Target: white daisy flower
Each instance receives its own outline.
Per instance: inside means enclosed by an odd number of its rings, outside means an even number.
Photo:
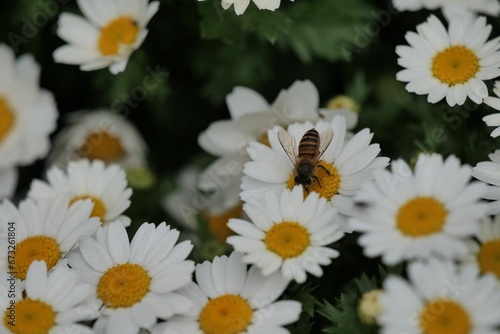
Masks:
[[[422,333],[433,334],[441,333],[488,334],[499,333],[500,319],[497,312],[500,308],[500,292],[495,279],[492,275],[480,276],[476,267],[470,265],[458,267],[451,262],[446,262],[431,258],[427,263],[418,261],[410,264],[408,268],[409,281],[391,275],[384,283],[384,291],[378,299],[382,306],[382,312],[378,318],[382,334],[393,334],[397,333],[418,334]]]
[[[67,117],[68,124],[58,135],[54,141],[53,149],[48,158],[48,162],[49,166],[53,164],[65,168],[70,161],[85,158],[92,160],[98,159],[108,163],[117,163],[127,170],[143,166],[147,164],[146,159],[147,147],[142,137],[139,132],[131,122],[108,110],[100,109],[101,110],[75,112]]]
[[[230,8],[233,4],[236,15],[240,15],[244,13],[250,3],[250,0],[222,0],[221,3],[222,8],[226,10]],[[268,10],[273,11],[280,7],[280,0],[252,0],[257,7],[261,10]],[[198,0],[203,1],[205,0]]]
[[[34,261],[31,264],[27,273],[24,291],[13,290],[14,299],[7,299],[8,293],[2,293],[0,297],[0,308],[8,311],[3,313],[3,320],[0,325],[0,333],[43,333],[54,334],[65,333],[69,329],[76,334],[90,334],[94,332],[89,328],[77,322],[95,319],[99,312],[84,301],[92,294],[92,287],[80,281],[78,274],[67,266],[67,261],[63,260],[49,272],[44,261]],[[2,279],[0,289],[4,284]],[[1,289],[2,292],[10,290]],[[16,301],[13,305],[11,301]]]
[[[5,223],[0,225],[0,244],[7,245],[9,237],[9,228],[11,224],[15,230],[16,246],[14,270],[9,266],[7,252],[0,252],[0,268],[7,268],[15,273],[17,278],[24,279],[31,263],[35,260],[44,260],[49,270],[65,257],[68,252],[77,247],[78,241],[84,236],[93,235],[99,226],[99,218],[88,218],[92,210],[91,200],[84,200],[69,206],[69,198],[61,196],[54,199],[36,202],[31,199],[27,199],[21,202],[17,208],[8,200],[4,200],[0,205],[0,221]]]
[[[485,217],[481,222],[479,231],[476,236],[479,242],[472,241],[470,245],[472,256],[468,260],[478,266],[479,270],[481,274],[486,274],[490,273],[496,276],[500,282],[500,263],[498,260],[500,257],[500,216],[496,215],[493,219],[489,217]]]
[[[47,173],[47,182],[39,180],[33,180],[27,196],[37,201],[48,199],[53,199],[62,194],[70,198],[70,205],[82,199],[90,199],[93,204],[93,209],[91,213],[91,217],[97,217],[103,223],[109,223],[112,221],[118,220],[126,226],[130,225],[131,219],[122,213],[130,206],[130,198],[132,194],[132,190],[128,187],[125,172],[119,165],[113,164],[106,166],[101,160],[95,160],[91,162],[86,159],[70,162],[65,172],[55,166],[50,169]]]
[[[495,81],[493,91],[496,97],[492,96],[488,96],[484,98],[483,102],[487,105],[497,110],[500,110],[500,81]],[[491,114],[486,116],[482,119],[486,124],[488,126],[493,126],[498,127],[491,133],[491,137],[495,138],[500,135],[500,113]]]
[[[158,0],[149,4],[144,0],[77,0],[78,6],[87,19],[71,13],[63,13],[59,16],[57,35],[69,44],[56,49],[53,55],[55,62],[80,65],[80,70],[89,71],[109,67],[111,73],[116,74],[124,71],[131,53],[142,44],[148,33],[146,26],[157,11],[159,6]]]
[[[16,60],[13,51],[4,44],[0,44],[0,102],[0,170],[31,164],[37,159],[45,157],[50,147],[49,134],[55,130],[58,114],[53,94],[39,87],[40,67],[35,61],[32,55],[23,55]]]
[[[175,245],[180,233],[176,230],[172,230],[164,222],[159,225],[145,223],[141,225],[130,243],[124,225],[118,222],[114,222],[106,226],[99,228],[95,238],[88,237],[81,240],[79,252],[73,252],[69,257],[70,266],[79,273],[84,280],[92,285],[97,299],[102,306],[101,315],[94,326],[97,333],[139,333],[140,328],[149,329],[156,323],[157,318],[168,319],[174,315],[186,312],[193,306],[189,299],[179,294],[177,290],[190,283],[195,263],[186,259],[193,247],[188,240]]]
[[[487,204],[487,213],[493,215],[500,214],[500,150],[496,150],[495,152],[489,155],[490,161],[479,162],[472,170],[472,176],[479,180],[484,182],[488,184],[487,191],[483,194],[482,198],[493,201]]]
[[[297,155],[299,144],[305,133],[314,127],[320,135],[329,129],[333,130],[333,138],[321,157],[314,171],[316,177],[311,179],[312,183],[303,189],[306,195],[312,192],[317,192],[320,196],[325,198],[341,213],[339,217],[342,228],[346,231],[351,230],[347,224],[347,216],[356,215],[356,210],[353,206],[352,196],[356,194],[363,183],[373,179],[376,171],[384,168],[388,165],[389,159],[384,157],[377,157],[380,149],[378,144],[369,144],[373,135],[368,129],[363,129],[346,142],[345,138],[346,130],[345,118],[341,116],[335,116],[330,122],[320,121],[314,125],[310,122],[293,124],[288,127],[288,133],[294,137],[294,154]],[[245,201],[254,198],[261,200],[266,189],[270,189],[279,195],[284,188],[292,189],[296,184],[296,168],[279,141],[278,136],[279,127],[276,127],[268,132],[270,147],[254,142],[250,143],[248,153],[253,160],[245,164],[245,165],[241,188],[241,198]]]
[[[449,259],[458,259],[468,254],[468,250],[466,238],[475,234],[479,228],[478,221],[486,215],[486,205],[479,202],[487,187],[479,182],[470,183],[471,168],[467,165],[460,165],[460,161],[455,156],[450,156],[444,162],[441,155],[435,154],[428,155],[422,154],[417,159],[415,171],[412,173],[406,162],[399,160],[391,163],[392,173],[388,171],[381,172],[374,181],[364,185],[355,201],[366,204],[364,216],[351,220],[352,227],[363,234],[358,240],[359,244],[364,247],[364,254],[369,257],[382,256],[382,261],[390,265],[416,258],[426,258],[437,255]]]
[[[286,300],[276,301],[287,287],[287,282],[283,280],[280,274],[264,277],[256,267],[252,267],[247,271],[246,265],[242,262],[240,253],[234,252],[229,256],[215,257],[212,263],[206,261],[196,266],[196,279],[198,284],[193,283],[182,289],[181,293],[192,301],[194,306],[187,315],[177,316],[165,323],[157,325],[153,330],[153,334],[181,334],[185,333],[194,334],[225,333],[290,333],[283,326],[297,321],[301,311],[301,304],[296,301]]]
[[[461,15],[469,11],[494,16],[498,16],[500,13],[500,3],[496,0],[393,0],[394,7],[399,11],[417,11],[423,9],[434,10],[441,8],[445,17],[450,21],[454,15]]]
[[[18,172],[16,168],[8,168],[0,170],[0,199],[9,198],[14,194],[17,184],[18,176]]]
[[[255,140],[268,145],[267,130],[277,124],[285,126],[293,122],[306,121],[306,120],[315,121],[319,118],[319,95],[317,89],[311,81],[295,81],[290,88],[282,90],[274,102],[270,106],[261,95],[251,89],[243,87],[237,87],[227,96],[226,101],[232,119],[215,121],[203,132],[198,136],[198,143],[205,151],[220,158],[207,167],[199,177],[198,188],[204,192],[213,194],[218,197],[221,204],[221,211],[229,210],[240,205],[239,193],[244,164],[250,159],[245,151],[249,142]]]
[[[457,16],[453,17],[447,30],[436,16],[431,15],[427,21],[417,26],[417,32],[408,32],[405,36],[410,46],[402,45],[396,46],[396,52],[399,56],[398,64],[405,68],[396,75],[397,80],[408,83],[406,89],[419,95],[427,95],[428,102],[435,103],[445,98],[449,106],[463,105],[467,97],[477,104],[481,104],[488,93],[484,80],[494,79],[500,75],[500,37],[486,42],[492,29],[491,25],[487,25],[485,17],[474,18],[470,16],[464,17]]]
[[[279,197],[270,191],[265,192],[263,203],[250,198],[244,206],[245,213],[251,218],[252,223],[239,219],[231,219],[228,224],[238,235],[228,237],[227,242],[233,246],[235,250],[245,254],[243,261],[250,264],[255,264],[262,272],[266,276],[280,271],[286,281],[293,279],[299,283],[304,283],[306,279],[306,271],[318,277],[322,276],[323,272],[321,266],[329,265],[332,258],[338,257],[339,252],[325,246],[342,238],[344,234],[336,220],[337,210],[328,205],[326,199],[319,197],[317,193],[312,193],[304,199],[302,186],[298,185],[291,190],[284,189]]]

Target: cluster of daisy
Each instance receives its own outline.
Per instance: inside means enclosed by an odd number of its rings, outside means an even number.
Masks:
[[[225,99],[232,119],[213,122],[198,138],[199,145],[217,159],[201,171],[193,166],[179,174],[180,190],[165,197],[164,206],[171,216],[193,232],[185,236],[165,223],[143,223],[129,240],[130,219],[126,213],[134,189],[148,186],[147,146],[134,126],[110,110],[78,111],[66,117],[67,126],[56,135],[50,154],[49,134],[55,130],[58,112],[52,95],[38,86],[39,67],[29,54],[16,60],[10,48],[0,44],[0,198],[11,198],[16,184],[16,169],[48,154],[45,180],[32,180],[25,200],[3,199],[0,206],[0,272],[0,303],[4,310],[0,332],[13,333],[139,333],[143,328],[154,334],[179,333],[289,333],[285,326],[299,320],[302,304],[282,297],[291,282],[301,284],[323,275],[323,270],[340,256],[339,245],[347,234],[355,235],[367,258],[380,258],[385,265],[405,264],[407,277],[391,276],[384,281],[382,290],[365,298],[377,304],[372,320],[363,313],[359,317],[380,326],[382,333],[495,333],[499,325],[500,291],[498,284],[500,277],[500,150],[490,155],[491,161],[479,162],[474,168],[463,164],[455,157],[421,153],[412,166],[401,159],[389,163],[368,128],[355,132],[358,107],[346,97],[338,97],[320,109],[318,90],[311,81],[296,81],[270,104],[254,90],[237,86]],[[410,46],[397,46],[398,63],[405,68],[396,75],[398,80],[408,82],[407,91],[427,96],[431,104],[445,99],[450,106],[463,105],[467,98],[500,110],[500,98],[489,96],[486,81],[500,77],[500,38],[488,40],[492,28],[480,14],[499,15],[498,1],[393,1],[398,10],[443,9],[448,28],[434,15],[405,36]],[[131,53],[141,45],[148,32],[146,27],[160,3],[135,0],[76,0],[85,18],[68,12],[60,15],[58,34],[67,44],[53,52],[56,62],[79,65],[85,71],[108,67],[113,74],[124,71]],[[218,256],[206,256],[211,260],[196,264],[189,257],[202,229],[221,246]],[[233,5],[237,15],[244,13],[250,0],[222,1],[224,10]],[[259,9],[276,10],[280,0],[253,0]],[[497,114],[484,118],[488,125],[499,125]],[[500,80],[492,91],[500,97]]]

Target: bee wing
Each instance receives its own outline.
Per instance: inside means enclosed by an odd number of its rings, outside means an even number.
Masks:
[[[297,157],[297,153],[295,149],[296,148],[294,136],[290,135],[287,131],[282,128],[280,128],[278,132],[278,138],[281,145],[283,149],[289,158],[293,165],[295,165],[296,157]]]
[[[319,147],[318,152],[313,161],[314,165],[318,162],[323,154],[331,143],[333,136],[333,130],[330,128],[320,134],[319,143]]]

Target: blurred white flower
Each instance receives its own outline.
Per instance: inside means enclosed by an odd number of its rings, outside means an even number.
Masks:
[[[48,167],[55,165],[62,168],[66,168],[70,161],[85,158],[92,160],[96,159],[101,160],[108,164],[113,163],[120,164],[126,171],[147,165],[146,156],[148,149],[140,133],[132,123],[119,115],[108,110],[99,109],[94,111],[81,111],[66,115],[67,124],[54,139],[53,149],[49,155],[47,163]]]
[[[32,163],[37,159],[45,157],[50,148],[49,134],[55,130],[58,113],[53,95],[49,92],[39,87],[40,67],[35,61],[32,55],[23,55],[16,60],[13,51],[4,44],[0,44],[0,174],[0,198],[11,196],[17,183],[17,166],[24,166]]]

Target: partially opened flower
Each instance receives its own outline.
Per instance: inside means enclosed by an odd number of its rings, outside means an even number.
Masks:
[[[479,182],[469,183],[471,176],[471,166],[461,165],[457,157],[451,156],[443,161],[443,156],[436,154],[427,155],[422,154],[418,157],[414,173],[404,161],[398,160],[392,163],[392,172],[384,171],[372,182],[365,184],[355,199],[360,203],[366,203],[364,217],[358,217],[351,221],[352,228],[364,234],[357,240],[364,249],[364,254],[369,257],[381,256],[384,263],[392,265],[402,261],[437,256],[448,259],[460,259],[469,253],[466,239],[475,235],[479,227],[478,221],[486,215],[486,205],[480,201],[487,187]]]
[[[228,238],[227,242],[232,245],[238,251],[244,254],[243,261],[249,264],[253,264],[260,269],[265,276],[278,272],[282,274],[284,280],[294,280],[301,284],[305,282],[307,272],[319,277],[323,274],[321,266],[329,265],[332,259],[338,256],[339,252],[327,246],[343,237],[343,233],[337,220],[337,210],[326,204],[327,200],[319,197],[317,193],[312,193],[304,199],[302,186],[297,186],[291,191],[285,188],[279,196],[268,190],[264,195],[264,201],[260,202],[250,198],[244,206],[244,210],[250,218],[252,222],[239,219],[231,219],[228,226],[238,234]]]
[[[139,333],[140,328],[149,329],[156,323],[157,318],[168,319],[174,315],[188,312],[192,305],[191,301],[178,293],[178,289],[184,287],[190,282],[195,263],[186,259],[193,247],[188,240],[175,245],[180,233],[176,230],[172,230],[164,222],[159,225],[145,223],[141,225],[130,243],[124,225],[118,222],[99,228],[95,238],[88,237],[80,241],[80,249],[69,256],[69,265],[80,274],[83,280],[92,285],[94,294],[102,307],[100,316],[93,328],[99,333]]]
[[[447,333],[480,334],[490,334],[497,333],[500,325],[500,318],[497,313],[500,308],[500,290],[493,275],[481,276],[475,266],[471,265],[457,267],[454,263],[435,259],[424,262],[411,263],[408,268],[408,281],[400,277],[390,276],[384,283],[384,292],[378,297],[383,309],[377,320],[381,327],[380,333],[385,334],[401,333],[416,334],[424,333],[429,334]]]
[[[119,165],[113,164],[106,166],[101,160],[95,160],[91,162],[86,159],[76,161],[70,162],[65,172],[55,166],[50,169],[47,173],[47,182],[39,180],[33,180],[29,191],[28,196],[36,200],[52,199],[61,195],[65,195],[71,198],[70,204],[83,199],[90,199],[93,204],[93,209],[90,217],[97,217],[103,223],[108,223],[117,219],[126,226],[130,225],[130,218],[122,214],[130,205],[130,198],[132,191],[127,185],[125,172]]]
[[[127,170],[147,165],[146,159],[147,147],[141,135],[133,123],[113,112],[103,109],[92,111],[81,111],[66,115],[67,124],[55,138],[53,148],[48,158],[48,166],[56,165],[65,168],[70,161],[85,158],[92,160],[101,160],[108,164],[115,163],[120,165]]]
[[[196,266],[196,278],[197,284],[191,283],[179,292],[192,301],[194,306],[186,315],[176,316],[167,322],[156,326],[152,334],[179,334],[252,333],[290,333],[283,326],[297,321],[301,311],[301,304],[296,301],[287,300],[277,301],[287,286],[287,281],[283,280],[279,273],[270,276],[264,277],[256,267],[252,267],[247,271],[246,265],[242,262],[240,254],[234,252],[229,256],[215,257],[212,263],[207,261]]]
[[[435,103],[445,98],[449,106],[463,105],[467,97],[477,104],[482,103],[484,98],[489,95],[484,81],[494,79],[500,75],[500,39],[496,38],[488,41],[492,27],[486,23],[486,17],[454,16],[451,20],[447,29],[436,16],[431,15],[427,21],[417,26],[417,33],[409,32],[404,36],[410,45],[400,45],[395,48],[399,58],[397,63],[406,69],[397,73],[397,80],[407,82],[406,89],[419,95],[427,95],[428,102]]]
[[[36,333],[59,334],[71,329],[71,333],[80,334],[89,334],[93,333],[92,329],[77,322],[95,319],[99,313],[91,304],[85,303],[86,299],[92,295],[92,287],[81,281],[79,275],[68,267],[66,259],[62,261],[48,273],[45,261],[33,261],[27,272],[24,291],[4,290],[4,279],[0,284],[1,292],[13,291],[14,299],[7,299],[7,293],[2,293],[0,297],[0,308],[7,311],[3,313],[3,318],[0,324],[0,333]],[[9,312],[13,309],[13,313]]]
[[[142,44],[148,33],[146,27],[150,20],[157,11],[160,3],[156,1],[149,4],[145,1],[131,0],[77,0],[78,6],[85,16],[85,19],[77,15],[69,13],[62,13],[59,18],[58,36],[69,44],[58,48],[53,54],[55,61],[60,63],[80,65],[80,70],[89,71],[109,67],[111,73],[116,74],[125,70],[127,63],[132,52]]]
[[[50,133],[55,130],[58,113],[53,94],[39,87],[40,67],[35,61],[32,55],[23,55],[16,60],[13,51],[4,44],[0,44],[0,173],[1,184],[0,197],[8,197],[17,183],[17,166],[24,166],[32,163],[37,159],[45,157],[50,148]]]
[[[94,234],[99,226],[99,218],[89,218],[92,208],[91,201],[87,199],[69,206],[70,198],[62,195],[53,199],[36,202],[31,199],[27,199],[21,202],[17,208],[8,200],[4,200],[0,205],[0,221],[4,222],[0,227],[0,243],[7,245],[9,237],[7,222],[11,222],[15,231],[16,243],[14,259],[14,270],[8,270],[15,273],[17,278],[24,279],[31,263],[36,260],[45,261],[49,270],[53,267],[73,249],[77,249],[79,240],[83,237]],[[0,268],[8,268],[8,256],[8,252],[2,251],[0,255]]]

